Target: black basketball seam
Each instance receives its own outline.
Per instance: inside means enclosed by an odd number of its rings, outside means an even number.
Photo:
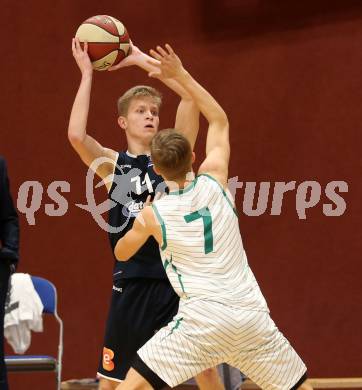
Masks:
[[[113,17],[109,17],[117,31],[118,31],[118,35],[120,39],[121,42],[121,38],[122,38],[126,35],[128,35],[127,29],[126,28],[120,21]],[[113,19],[117,20],[123,27],[124,29],[124,33],[121,35],[118,29],[118,27],[116,23]],[[128,38],[129,40],[129,35]]]
[[[115,52],[117,52],[117,50],[114,50],[109,53],[105,55],[98,59],[92,61],[92,63],[97,61],[101,61],[102,60],[109,55]]]

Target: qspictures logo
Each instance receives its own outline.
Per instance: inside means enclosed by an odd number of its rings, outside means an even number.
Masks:
[[[230,198],[235,199],[237,191],[244,191],[241,204],[236,204],[237,209],[241,211],[245,216],[254,217],[268,214],[272,216],[280,216],[283,212],[283,201],[286,196],[295,198],[295,215],[300,220],[306,220],[308,216],[308,210],[318,207],[323,215],[327,217],[340,217],[346,212],[347,204],[343,196],[349,189],[347,182],[342,180],[332,180],[322,185],[316,180],[297,181],[253,182],[240,182],[237,176],[228,180],[228,194]],[[111,175],[100,182],[94,173],[101,164],[113,162],[109,159],[102,157],[93,161],[87,173],[85,181],[86,187],[86,203],[74,205],[91,214],[98,226],[110,233],[117,233],[121,231],[127,226],[130,219],[135,218],[144,206],[143,202],[136,197],[147,191],[151,194],[164,191],[164,182],[156,186],[147,174],[143,177],[140,170],[136,168],[132,168],[120,175]],[[19,188],[17,200],[17,209],[25,215],[29,225],[36,225],[36,214],[42,208],[44,189],[43,185],[38,181],[26,181]],[[70,192],[70,184],[66,181],[53,181],[46,189],[47,194],[53,203],[45,203],[44,208],[45,214],[52,217],[59,217],[64,215],[68,212],[69,204],[64,194]],[[107,221],[106,213],[118,205],[121,205],[124,223],[120,226],[110,226]],[[97,188],[113,182],[112,191],[109,198],[98,204],[96,202],[94,193]],[[124,167],[117,167],[122,173]]]

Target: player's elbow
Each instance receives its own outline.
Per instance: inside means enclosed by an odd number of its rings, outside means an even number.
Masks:
[[[68,134],[68,139],[71,145],[76,148],[78,146],[81,144],[81,141],[79,137],[73,134],[69,133]]]
[[[76,148],[77,146],[81,145],[84,141],[84,136],[79,135],[77,131],[70,126],[69,125],[68,132],[68,139],[72,146]]]
[[[221,111],[218,119],[220,127],[227,128],[228,130],[229,126],[229,122],[228,118],[226,114],[222,109]]]
[[[129,260],[129,258],[120,257],[116,257],[117,261],[121,262],[125,262]]]
[[[129,257],[125,257],[124,254],[117,254],[116,250],[114,253],[117,260],[117,261],[124,262],[129,260]]]
[[[116,245],[115,249],[114,250],[114,255],[118,262],[119,261],[124,262],[128,260],[131,256],[124,247],[124,245],[122,245],[122,241],[120,239]]]
[[[119,261],[125,261],[129,260],[132,255],[132,254],[128,249],[127,251],[127,247],[126,243],[123,242],[123,238],[121,238],[117,243],[114,249],[114,257]]]
[[[209,124],[214,126],[223,131],[228,131],[229,127],[229,123],[228,118],[226,114],[222,109],[219,113],[218,112],[210,122],[209,120]]]

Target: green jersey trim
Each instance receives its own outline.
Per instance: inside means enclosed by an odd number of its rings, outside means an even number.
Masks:
[[[166,249],[167,245],[166,229],[164,221],[161,216],[157,208],[153,203],[152,205],[152,209],[153,209],[158,220],[160,224],[162,233],[162,241],[161,249],[162,251]]]
[[[196,178],[184,188],[182,188],[182,189],[169,192],[169,195],[180,195],[188,192],[194,188],[197,180],[197,178]]]
[[[216,183],[217,183],[228,203],[232,209],[235,215],[238,216],[237,210],[236,209],[230,200],[226,193],[224,189],[218,181],[210,175],[205,173],[202,173],[197,176],[195,180],[200,177],[203,176],[207,177]]]
[[[180,325],[184,318],[182,317],[177,319],[175,324],[168,335],[169,336],[176,330],[178,329]]]
[[[170,264],[172,268],[172,269],[176,274],[178,278],[179,282],[181,288],[183,293],[186,293],[184,287],[182,280],[182,276],[179,272],[177,268],[172,262],[172,255],[171,253],[171,258],[169,259],[166,258],[163,264],[165,271]]]

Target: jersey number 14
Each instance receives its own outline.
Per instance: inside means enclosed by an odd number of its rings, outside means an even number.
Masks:
[[[143,191],[142,190],[142,185],[146,185],[147,187],[148,192],[151,193],[153,192],[153,188],[151,180],[147,172],[143,181],[141,181],[141,177],[139,176],[134,177],[129,181],[137,183],[136,184],[136,193],[137,195],[141,195]]]

